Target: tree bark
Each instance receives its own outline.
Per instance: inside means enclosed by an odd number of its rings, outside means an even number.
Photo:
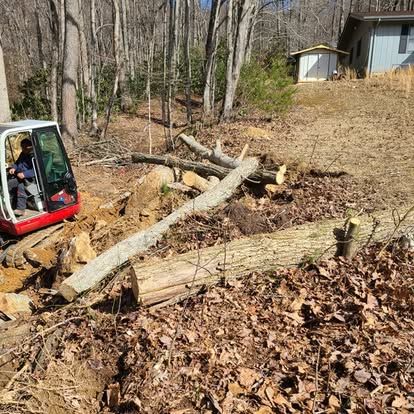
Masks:
[[[210,17],[206,45],[206,55],[204,81],[203,104],[203,117],[209,117],[214,109],[214,103],[212,98],[214,95],[213,90],[215,71],[215,67],[217,44],[217,36],[218,20],[221,3],[221,0],[213,0],[210,13]],[[233,0],[229,0],[230,4]]]
[[[132,156],[132,162],[137,163],[146,163],[158,165],[164,165],[173,168],[178,168],[187,171],[193,171],[204,177],[215,176],[221,179],[228,175],[231,169],[212,164],[206,164],[198,162],[184,160],[170,156],[151,155],[140,153],[134,153]],[[277,173],[266,170],[259,170],[249,176],[248,179],[253,182],[264,184],[277,184]]]
[[[180,299],[199,292],[201,287],[209,286],[221,280],[245,276],[254,272],[264,272],[273,271],[282,267],[298,266],[310,260],[316,260],[334,255],[337,247],[342,245],[341,241],[336,240],[333,230],[343,228],[343,220],[335,219],[316,223],[306,224],[270,234],[255,235],[248,238],[236,240],[226,244],[193,251],[170,258],[162,260],[153,259],[145,263],[140,262],[133,265],[133,273],[131,279],[134,295],[138,302],[144,305],[151,305],[173,299]],[[360,247],[369,243],[386,239],[392,233],[395,228],[394,216],[392,211],[381,212],[360,217],[361,223],[358,235],[354,241]],[[414,211],[406,220],[400,230],[411,227],[414,223]]]
[[[8,95],[8,90],[6,78],[5,68],[1,38],[0,36],[0,97],[1,95],[0,104],[0,122],[6,122],[10,121],[11,117],[10,110]]]
[[[79,5],[78,0],[66,0],[65,5],[65,38],[64,49],[63,72],[62,95],[62,120],[63,126],[62,137],[66,145],[70,148],[76,144],[78,132],[77,127],[76,104],[76,83],[79,60]]]
[[[190,0],[185,0],[185,30],[187,34],[185,37],[184,42],[185,68],[186,73],[185,84],[186,107],[187,119],[187,123],[190,124],[192,123],[192,113],[191,90],[192,77],[191,70],[192,70],[191,65],[190,40],[190,4]]]
[[[154,245],[171,226],[191,213],[206,211],[219,205],[230,197],[242,182],[257,169],[258,163],[256,159],[247,159],[239,167],[231,171],[225,179],[218,185],[185,204],[176,210],[164,219],[146,230],[135,234],[117,244],[101,255],[87,264],[84,268],[72,275],[61,284],[59,291],[66,300],[71,301],[84,292],[90,289],[100,282],[108,275],[120,266],[128,261],[131,256],[141,253]]]
[[[106,110],[106,116],[105,125],[102,131],[101,135],[101,139],[105,139],[110,120],[113,105],[117,95],[118,89],[120,85],[122,68],[123,63],[121,59],[121,40],[120,23],[120,19],[119,0],[112,0],[113,8],[113,20],[114,24],[113,29],[113,43],[115,62],[115,76],[113,86],[112,96],[109,100]]]
[[[52,118],[56,123],[58,120],[58,75],[59,53],[59,18],[56,4],[54,0],[49,0],[49,23],[52,39],[52,51],[50,77],[50,100],[51,114]]]
[[[231,1],[229,2],[228,17],[228,25],[231,25],[227,31],[227,35],[229,37],[229,53],[226,80],[226,90],[224,100],[222,118],[227,121],[231,116],[238,83],[240,77],[240,73],[243,63],[245,62],[249,32],[254,19],[256,4],[256,0],[242,0],[240,5],[238,7],[237,22],[236,26],[231,24],[232,18],[231,5]]]
[[[91,67],[91,82],[90,86],[91,102],[91,122],[89,134],[93,136],[97,134],[98,132],[97,115],[98,117],[97,93],[96,91],[97,71],[97,59],[96,55],[98,54],[98,43],[96,31],[97,31],[96,22],[96,0],[91,0],[90,6],[91,22],[91,57],[90,61]]]

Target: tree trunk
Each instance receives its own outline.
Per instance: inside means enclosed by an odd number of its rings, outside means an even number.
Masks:
[[[97,96],[96,90],[97,74],[97,60],[96,56],[98,53],[98,44],[96,30],[97,30],[96,23],[96,0],[91,0],[90,6],[91,22],[91,57],[90,61],[91,67],[91,81],[90,85],[91,103],[91,122],[89,134],[93,136],[97,134],[98,132],[97,115],[98,117]]]
[[[344,219],[335,219],[314,223],[306,224],[269,234],[254,235],[248,238],[235,240],[226,244],[193,251],[163,260],[151,260],[145,263],[140,262],[133,265],[133,274],[131,279],[134,295],[138,302],[144,305],[151,305],[173,299],[179,300],[197,292],[203,287],[211,285],[221,280],[245,276],[255,272],[267,272],[286,267],[298,266],[307,262],[334,255],[336,250],[341,250],[344,241],[335,239],[334,230],[343,228]],[[361,222],[358,235],[354,240],[355,244],[360,247],[372,242],[384,240],[392,234],[395,228],[394,216],[395,211],[382,212],[359,217]],[[413,226],[414,222],[414,214],[410,215],[399,230]]]
[[[11,117],[8,96],[8,91],[6,77],[5,68],[1,38],[0,36],[0,97],[1,95],[0,104],[0,122],[6,122],[10,121]]]
[[[210,117],[214,107],[214,103],[212,96],[214,95],[213,90],[215,71],[215,67],[217,44],[217,36],[218,20],[221,2],[220,0],[213,0],[211,8],[209,24],[206,45],[206,56],[205,67],[204,82],[203,105],[203,117]],[[231,7],[232,0],[229,0],[229,7]]]
[[[177,70],[176,66],[177,64],[177,53],[179,20],[181,0],[170,0],[170,13],[169,36],[168,59],[168,78],[167,101],[167,117],[169,129],[169,134],[168,149],[174,149],[173,134],[172,105],[172,101],[175,95]]]
[[[62,95],[62,117],[63,129],[62,136],[65,143],[69,148],[73,147],[76,143],[78,132],[77,127],[76,104],[76,83],[79,60],[79,5],[78,0],[66,0],[65,5],[65,36],[64,51],[63,72]]]
[[[91,80],[90,71],[89,72],[90,67],[89,63],[88,48],[87,40],[85,34],[85,25],[82,8],[81,9],[82,2],[79,0],[79,5],[80,15],[79,22],[80,44],[80,52],[81,61],[80,65],[82,80],[84,87],[83,93],[84,95],[86,90],[86,99],[88,108],[85,107],[85,99],[83,103],[82,122],[84,123],[86,119],[86,109],[90,109],[91,86],[90,84]]]
[[[187,123],[190,124],[192,123],[192,113],[191,90],[191,81],[192,83],[191,74],[191,65],[190,42],[190,28],[191,30],[190,21],[190,0],[185,0],[185,31],[187,35],[184,40],[185,70],[186,68],[185,91],[186,101],[186,105]]]
[[[49,15],[50,13],[49,22],[52,40],[52,55],[50,65],[51,68],[50,73],[50,99],[51,113],[52,119],[56,122],[58,122],[58,75],[59,53],[59,18],[58,13],[57,6],[54,0],[50,0],[49,3]]]
[[[129,57],[129,39],[127,23],[128,19],[127,13],[128,9],[125,0],[121,0],[121,12],[119,24],[118,38],[119,46],[118,44],[119,58],[119,88],[121,96],[121,112],[127,112],[131,109],[132,105],[132,101],[129,90],[128,74],[130,62]]]
[[[231,64],[231,72],[229,72],[229,65],[227,68],[226,85],[226,89],[224,101],[222,118],[227,121],[231,116],[238,83],[242,66],[245,62],[248,43],[249,32],[254,22],[254,18],[257,0],[242,0],[242,4],[238,6],[237,24],[230,39],[233,40],[234,53],[232,48],[229,52],[229,56],[233,57],[231,63],[228,59],[228,65]],[[228,16],[229,22],[231,16]],[[229,11],[230,9],[230,1],[229,6]]]
[[[121,40],[120,23],[120,19],[119,0],[112,0],[113,8],[113,20],[114,24],[113,29],[113,51],[115,59],[115,76],[113,86],[112,95],[108,103],[106,110],[106,116],[105,125],[102,131],[101,135],[101,139],[105,139],[110,120],[110,118],[114,102],[116,98],[119,86],[120,86],[120,81],[123,62],[121,60]]]
[[[87,264],[85,267],[68,278],[61,284],[59,291],[66,300],[71,301],[84,292],[92,288],[117,268],[128,261],[133,256],[143,252],[155,244],[170,227],[189,214],[198,212],[207,211],[219,205],[230,197],[247,176],[251,175],[257,169],[258,163],[256,159],[248,159],[243,162],[241,166],[236,169],[231,171],[227,177],[218,185],[208,191],[189,201],[162,220],[148,229],[133,235],[117,244]]]

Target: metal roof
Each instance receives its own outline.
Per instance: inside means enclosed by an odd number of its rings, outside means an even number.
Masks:
[[[34,129],[39,128],[53,126],[57,126],[57,123],[52,121],[34,120],[22,120],[20,121],[4,123],[0,123],[0,135],[6,131],[15,132]]]
[[[321,44],[305,49],[295,52],[291,53],[292,57],[293,56],[305,53],[313,50],[322,49],[334,52],[348,55],[349,53],[332,47],[322,44]]]

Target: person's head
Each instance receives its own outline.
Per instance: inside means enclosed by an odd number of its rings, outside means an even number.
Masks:
[[[31,153],[32,149],[32,144],[30,140],[31,139],[26,138],[21,141],[21,145],[22,151],[23,153],[27,154]]]

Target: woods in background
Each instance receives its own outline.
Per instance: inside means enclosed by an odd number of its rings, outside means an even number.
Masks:
[[[15,0],[0,0],[1,39],[5,58],[9,93],[14,117],[51,118],[63,123],[63,135],[67,145],[75,145],[79,128],[87,126],[91,134],[104,137],[112,111],[132,112],[139,101],[148,103],[149,136],[151,142],[151,99],[160,97],[163,122],[166,129],[166,144],[169,149],[173,146],[174,100],[177,95],[184,96],[188,124],[193,123],[192,97],[198,96],[203,98],[203,119],[226,119],[232,118],[237,100],[261,101],[257,91],[277,96],[278,102],[271,104],[267,95],[265,109],[271,112],[280,110],[289,100],[287,70],[277,58],[297,49],[324,42],[335,45],[349,11],[398,10],[410,10],[414,8],[414,0],[186,0],[155,0],[151,1],[129,0],[37,0],[30,2]],[[98,114],[104,120],[98,129]]]

